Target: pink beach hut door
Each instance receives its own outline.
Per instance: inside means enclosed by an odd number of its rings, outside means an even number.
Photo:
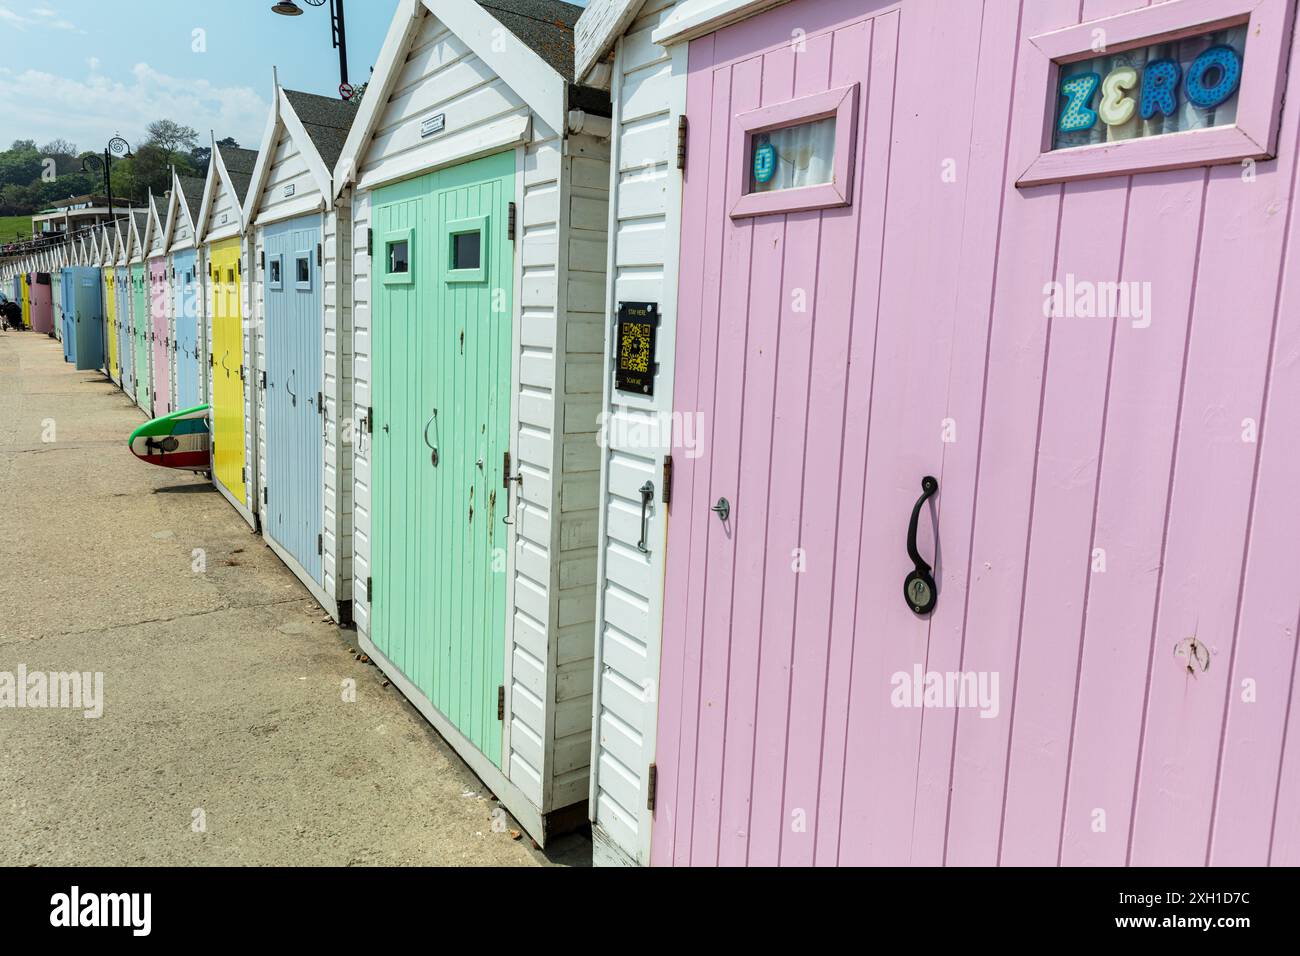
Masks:
[[[902,15],[895,6],[865,18],[835,0],[811,0],[778,8],[690,43],[688,83],[689,142],[684,194],[674,408],[702,437],[698,458],[681,453],[669,519],[652,853],[653,864],[801,864],[903,862],[909,858],[921,711],[891,706],[891,675],[924,663],[930,629],[960,616],[961,599],[938,588],[938,608],[919,614],[905,599],[910,518],[919,507],[915,550],[927,565],[937,565],[935,535],[941,493],[921,503],[925,476],[943,477],[945,392],[953,365],[954,283],[934,280],[946,250],[960,240],[963,197],[945,193],[933,155],[965,155],[970,129],[920,132],[893,100],[903,86],[941,83],[898,56]]]
[[[171,360],[171,344],[168,325],[167,308],[167,267],[164,258],[150,260],[151,288],[150,293],[151,335],[153,355],[153,383],[152,396],[155,415],[169,414],[172,410],[170,376]]]

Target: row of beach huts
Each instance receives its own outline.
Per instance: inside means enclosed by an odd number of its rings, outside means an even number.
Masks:
[[[1292,0],[992,0],[593,0],[585,10],[552,0],[401,0],[360,105],[276,87],[259,149],[215,147],[205,182],[180,177],[144,208],[0,271],[77,368],[103,370],[149,417],[210,403],[213,484],[539,842],[590,820],[598,864],[1247,864],[1300,863],[1300,706],[1295,706],[1300,464],[1300,272],[1292,262],[1298,123]]]

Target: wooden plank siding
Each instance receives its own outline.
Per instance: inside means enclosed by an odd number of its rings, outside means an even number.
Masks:
[[[681,202],[680,174],[676,167],[677,118],[685,112],[685,47],[672,54],[650,41],[650,35],[673,10],[674,0],[646,0],[616,47],[612,86],[614,138],[611,180],[605,361],[601,410],[607,418],[600,452],[601,484],[593,717],[593,775],[589,808],[596,862],[649,862],[648,766],[655,761],[654,727],[659,676],[659,643],[667,511],[661,503],[663,451],[634,440],[672,412],[677,243]],[[659,302],[662,317],[657,348],[660,365],[653,399],[612,390],[614,320],[619,301]],[[649,479],[658,489],[649,516],[647,554],[636,548],[641,533],[639,488]]]
[[[507,560],[505,702],[501,768],[508,781],[542,815],[586,799],[590,748],[590,702],[598,460],[593,452],[598,422],[608,180],[608,145],[589,136],[554,130],[461,39],[422,6],[371,137],[356,159],[355,186],[343,193],[350,210],[351,287],[344,300],[350,302],[354,415],[362,422],[377,400],[373,359],[374,265],[366,244],[374,222],[374,188],[508,149],[516,155],[513,323],[510,365],[510,443],[513,471],[523,479],[508,491],[514,526]],[[367,636],[373,623],[365,586],[373,574],[374,493],[372,466],[373,437],[364,424],[357,431],[351,475],[354,521],[351,547],[355,624]],[[422,118],[444,113],[445,133],[424,141],[418,132]],[[375,250],[384,241],[375,228]]]
[[[1300,745],[1294,701],[1300,592],[1290,560],[1300,515],[1287,501],[1300,478],[1300,456],[1287,436],[1300,424],[1295,204],[1300,111],[1283,110],[1277,160],[1128,175],[1017,189],[1044,107],[1026,51],[1029,37],[1142,7],[1144,0],[903,0],[856,11],[832,0],[798,0],[690,42],[686,198],[680,231],[670,223],[673,55],[646,38],[672,4],[648,3],[616,47],[611,300],[664,301],[675,409],[709,411],[704,457],[677,463],[660,628],[655,563],[635,553],[641,481],[658,479],[658,457],[618,446],[604,450],[593,816],[599,860],[603,840],[634,859],[646,837],[644,767],[658,765],[651,861],[657,864],[1293,865],[1300,861],[1300,828],[1289,808],[1300,795]],[[860,81],[854,203],[846,208],[731,219],[721,176],[735,114]],[[936,554],[940,599],[932,617],[917,619],[901,600],[907,521],[924,473],[938,476],[937,541],[924,530],[921,552]],[[998,709],[898,707],[892,678],[913,670],[997,675]],[[1051,317],[1045,309],[1051,282],[1136,283],[1148,310],[1144,317]],[[657,408],[607,391],[607,411],[634,418]],[[736,508],[729,533],[707,510],[723,492]],[[809,290],[808,320],[788,308],[795,289]],[[1300,70],[1284,79],[1285,103],[1300,102]],[[807,569],[793,575],[791,556],[804,550]],[[640,692],[658,677],[657,701]]]

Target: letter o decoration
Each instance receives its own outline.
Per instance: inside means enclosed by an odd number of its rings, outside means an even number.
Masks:
[[[1191,103],[1202,109],[1211,109],[1223,103],[1236,92],[1241,80],[1242,72],[1241,58],[1231,46],[1219,45],[1210,48],[1201,53],[1188,69],[1185,82],[1185,94]],[[1214,83],[1207,85],[1206,76],[1218,73]]]

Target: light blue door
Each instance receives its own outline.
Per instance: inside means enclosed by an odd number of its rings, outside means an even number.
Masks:
[[[196,254],[193,249],[174,253],[172,262],[173,274],[177,374],[178,409],[186,409],[200,404],[199,375],[200,354],[197,315],[198,311],[196,261]]]
[[[75,285],[75,268],[66,265],[60,272],[59,305],[62,344],[65,362],[76,363],[76,342],[74,289]]]
[[[72,280],[69,292],[72,321],[73,359],[78,370],[94,370],[104,367],[104,327],[102,291],[97,268],[79,267],[72,271]]]
[[[322,582],[323,484],[324,418],[321,407],[323,384],[323,316],[320,271],[320,217],[310,216],[271,225],[264,232],[264,261],[266,369],[266,533],[298,562],[318,584]]]

